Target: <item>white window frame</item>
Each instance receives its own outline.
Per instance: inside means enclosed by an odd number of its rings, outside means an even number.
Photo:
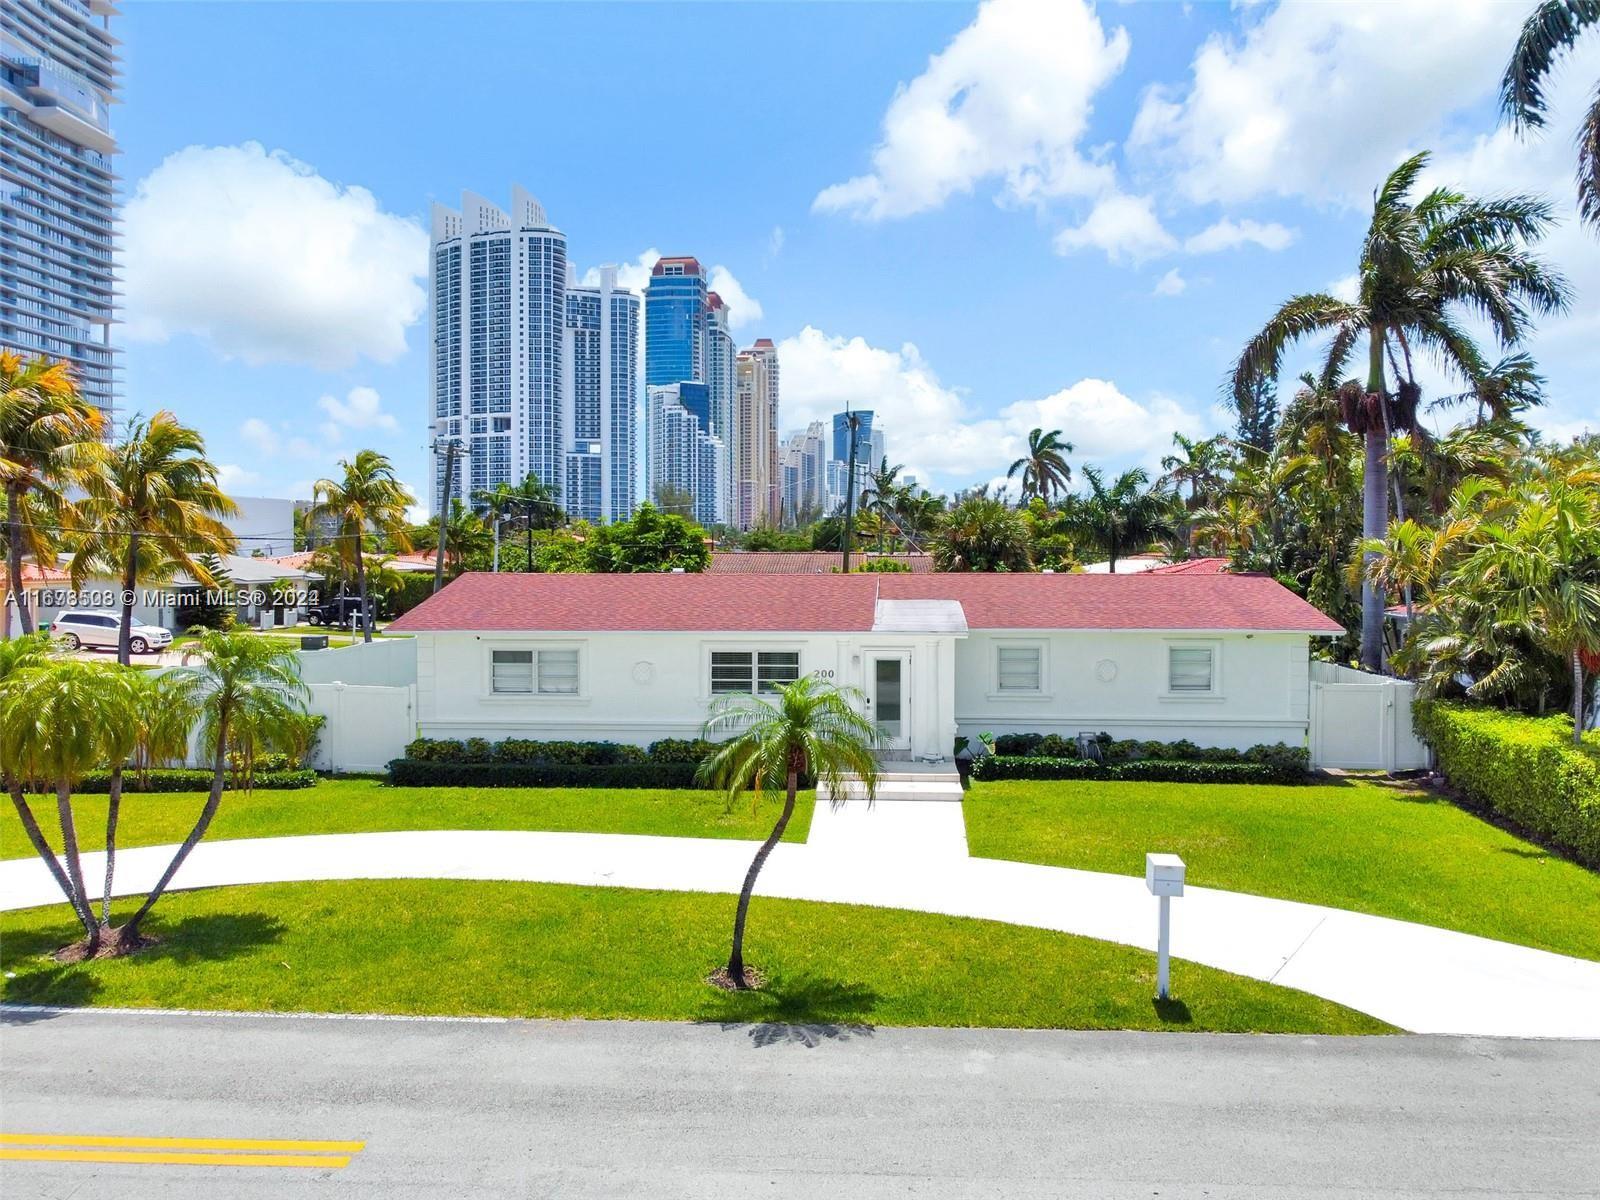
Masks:
[[[705,643],[703,649],[702,698],[708,702],[721,696],[736,695],[774,695],[773,691],[760,691],[760,669],[759,656],[764,653],[793,654],[796,658],[796,680],[806,674],[804,644],[773,641],[757,643]],[[750,675],[752,690],[713,691],[712,680],[713,656],[718,654],[740,654],[750,656]]]
[[[483,638],[481,697],[489,703],[530,703],[553,704],[587,702],[589,697],[587,685],[588,679],[587,643],[581,640],[565,641],[528,640],[509,638]],[[569,692],[540,691],[540,655],[551,652],[576,653],[576,690]],[[517,652],[530,654],[530,691],[497,691],[494,686],[494,656],[496,652]]]
[[[1044,639],[998,639],[993,642],[988,657],[988,700],[1000,702],[1019,700],[1048,700],[1052,698],[1050,684],[1049,641]],[[1030,690],[1014,689],[1001,690],[1000,681],[1000,655],[1003,650],[1029,650],[1037,652],[1039,668],[1037,689]]]
[[[1223,668],[1222,641],[1218,639],[1167,639],[1163,646],[1161,669],[1163,673],[1163,690],[1160,697],[1163,701],[1198,703],[1219,702],[1225,699],[1223,691]],[[1204,650],[1210,653],[1210,686],[1206,689],[1173,689],[1172,684],[1172,653],[1185,650]]]

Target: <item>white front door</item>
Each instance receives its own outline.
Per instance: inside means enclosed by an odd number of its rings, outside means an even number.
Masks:
[[[867,701],[869,714],[877,727],[883,749],[909,749],[911,744],[910,697],[910,655],[906,652],[883,654],[868,655]]]

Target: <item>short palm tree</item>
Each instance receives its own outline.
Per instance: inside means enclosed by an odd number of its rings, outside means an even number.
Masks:
[[[1546,123],[1547,107],[1543,86],[1557,59],[1573,47],[1586,30],[1600,25],[1600,0],[1543,0],[1527,18],[1501,82],[1501,109],[1519,131],[1542,128]],[[1583,221],[1600,229],[1600,87],[1578,127],[1577,205]]]
[[[880,552],[887,549],[887,541],[898,524],[897,515],[905,488],[897,480],[904,468],[903,464],[890,465],[885,456],[878,466],[869,470],[861,499],[861,513],[876,518],[877,524],[878,546]]]
[[[1092,541],[1107,553],[1110,572],[1115,573],[1118,559],[1134,548],[1144,548],[1153,541],[1174,535],[1175,496],[1162,485],[1150,486],[1148,473],[1142,468],[1133,468],[1124,472],[1108,485],[1098,469],[1085,466],[1083,473],[1090,491],[1072,505],[1064,522],[1073,531]]]
[[[134,417],[124,440],[110,449],[102,469],[90,477],[87,497],[78,508],[90,533],[82,540],[71,565],[75,583],[95,568],[121,575],[121,604],[118,661],[126,666],[130,661],[130,635],[136,601],[135,589],[141,580],[168,576],[179,568],[208,588],[217,584],[206,566],[206,556],[232,552],[237,540],[221,518],[237,514],[237,505],[222,491],[216,466],[206,458],[203,436],[196,430],[181,424],[172,412],[160,411],[150,418]]]
[[[313,487],[314,501],[310,520],[329,519],[339,525],[339,553],[354,574],[361,604],[364,642],[372,642],[373,613],[366,571],[365,544],[369,535],[386,538],[401,551],[410,548],[405,529],[406,513],[412,498],[395,474],[392,464],[386,456],[373,450],[361,450],[351,460],[341,460],[342,480],[321,479]]]
[[[936,571],[1029,572],[1034,568],[1028,526],[1022,515],[997,498],[975,493],[967,497],[946,512],[933,533],[931,549]]]
[[[703,736],[711,739],[730,735],[699,768],[700,779],[724,790],[731,804],[747,789],[772,797],[781,789],[785,797],[779,818],[752,860],[740,893],[726,974],[730,986],[740,989],[750,987],[742,950],[751,895],[760,871],[791,820],[801,779],[815,777],[836,805],[844,800],[849,783],[859,781],[869,803],[875,799],[879,768],[873,752],[880,741],[874,723],[862,714],[863,700],[859,690],[837,687],[807,676],[776,689],[773,697],[742,695],[719,698],[705,724]]]
[[[172,686],[183,689],[183,700],[200,716],[200,749],[211,757],[212,784],[198,820],[139,909],[118,932],[121,946],[131,950],[143,944],[139,927],[209,827],[219,807],[231,766],[241,773],[246,787],[253,776],[258,755],[268,751],[303,753],[309,736],[305,705],[308,690],[300,678],[296,652],[284,639],[266,638],[251,633],[198,630],[198,638]]]
[[[35,523],[25,519],[30,499],[54,514],[67,507],[66,488],[84,481],[96,468],[104,426],[103,414],[79,394],[68,364],[41,356],[27,359],[13,350],[0,350],[0,483],[5,493],[8,602],[16,603],[22,634],[34,633],[35,626],[22,581],[23,551],[42,552],[48,543]],[[0,636],[9,632],[9,621],[0,613]]]
[[[72,886],[58,859],[48,845],[27,798],[25,785],[33,782],[18,769],[18,762],[8,754],[0,754],[0,779],[8,793],[31,846],[47,865],[68,901],[73,902]],[[16,687],[21,674],[29,669],[42,667],[55,660],[57,653],[48,634],[36,633],[0,642],[0,718],[4,714],[8,698]]]
[[[1014,461],[1007,472],[1008,480],[1021,473],[1021,493],[1024,500],[1037,496],[1048,504],[1053,494],[1065,492],[1071,481],[1071,470],[1064,457],[1075,449],[1073,444],[1062,439],[1062,430],[1047,431],[1035,427],[1028,435],[1028,448],[1025,454]]]
[[[1331,340],[1321,379],[1338,381],[1364,341],[1368,366],[1364,385],[1352,379],[1337,387],[1344,424],[1364,439],[1363,536],[1369,542],[1383,538],[1388,523],[1388,444],[1393,433],[1414,429],[1419,392],[1412,376],[1412,347],[1426,350],[1466,380],[1480,378],[1487,369],[1477,347],[1458,322],[1459,315],[1474,315],[1485,321],[1503,347],[1514,347],[1527,334],[1533,315],[1563,310],[1568,300],[1565,282],[1528,251],[1551,224],[1550,205],[1525,195],[1478,199],[1438,187],[1415,202],[1410,197],[1429,157],[1421,152],[1399,165],[1376,191],[1372,215],[1359,260],[1357,299],[1349,302],[1324,293],[1301,294],[1288,300],[1246,345],[1232,372],[1233,395],[1245,396],[1259,379],[1276,376],[1286,348],[1305,337],[1327,335]],[[1369,576],[1362,583],[1361,664],[1371,671],[1382,671],[1384,595]],[[1390,389],[1387,364],[1396,364],[1397,387]]]

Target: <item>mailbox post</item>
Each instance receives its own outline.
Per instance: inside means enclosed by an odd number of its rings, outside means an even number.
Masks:
[[[1147,853],[1145,878],[1148,891],[1159,898],[1157,999],[1164,1000],[1169,998],[1170,914],[1170,898],[1184,894],[1185,863],[1177,855],[1161,853]]]

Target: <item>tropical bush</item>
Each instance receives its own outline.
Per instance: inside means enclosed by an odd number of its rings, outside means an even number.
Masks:
[[[1309,751],[1284,744],[1259,744],[1243,750],[1227,747],[1203,747],[1184,738],[1171,743],[1133,739],[1114,740],[1104,731],[1094,738],[1101,752],[1101,762],[1086,765],[1117,769],[1117,778],[1164,778],[1161,772],[1173,765],[1250,766],[1264,768],[1262,782],[1297,782],[1310,771]],[[1009,759],[1052,760],[1082,763],[1076,741],[1057,734],[1026,733],[1000,734],[995,740],[996,757]],[[1058,775],[998,776],[992,772],[1009,768],[986,765],[983,771],[974,770],[975,778],[1023,777],[1032,778],[1067,778],[1086,777],[1067,767]],[[1186,772],[1184,781],[1250,782],[1254,780],[1226,778],[1227,772],[1216,773],[1215,778],[1202,778],[1207,772]]]
[[[458,761],[403,758],[389,763],[390,782],[396,786],[459,787],[584,787],[607,788],[693,788],[699,786],[696,781],[697,764],[684,762],[622,762],[600,765],[553,762]]]
[[[1443,701],[1419,701],[1415,707],[1415,730],[1434,748],[1442,774],[1467,801],[1510,821],[1539,838],[1562,847],[1590,866],[1600,867],[1600,732],[1586,735],[1581,746],[1572,745],[1570,720],[1561,716],[1537,717]]]
[[[975,760],[971,777],[980,780],[1020,779],[1041,780],[1094,779],[1098,780],[1191,783],[1264,784],[1293,784],[1305,782],[1307,776],[1304,766],[1293,768],[1278,763],[1250,761],[1227,762],[1144,759],[1122,763],[1099,763],[1083,759],[1067,758],[991,755]]]
[[[406,747],[406,759],[425,762],[459,763],[543,764],[577,766],[603,766],[643,763],[650,757],[644,749],[636,746],[605,741],[542,741],[514,738],[492,743],[482,737],[462,740],[417,738]],[[678,758],[662,761],[684,761]]]
[[[127,774],[122,784],[124,793],[169,793],[206,791],[211,785],[214,773],[209,769],[195,768],[158,768],[135,774]],[[242,790],[288,790],[314,787],[319,779],[317,772],[307,768],[278,768],[258,771],[238,784]],[[92,771],[81,777],[72,790],[77,794],[107,794],[111,789],[112,773],[108,771]]]

